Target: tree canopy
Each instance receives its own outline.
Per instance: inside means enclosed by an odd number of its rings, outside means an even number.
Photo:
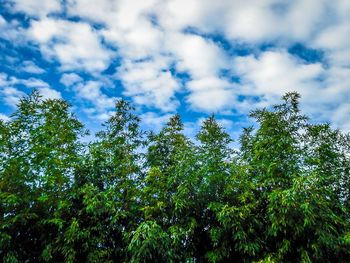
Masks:
[[[35,91],[19,102],[17,109],[8,121],[0,121],[0,259],[4,262],[268,262],[350,262],[350,135],[325,124],[316,124],[300,112],[299,93],[288,93],[282,97],[281,103],[272,107],[253,111],[250,116],[256,121],[256,126],[244,128],[239,138],[232,138],[212,115],[204,120],[195,138],[188,138],[184,133],[184,126],[179,115],[174,115],[159,132],[141,130],[139,117],[130,102],[122,100],[116,102],[114,115],[106,122],[93,141],[84,144],[82,138],[88,133],[83,125],[71,111],[70,105],[64,100],[44,99]],[[232,149],[232,139],[239,141],[240,149]]]

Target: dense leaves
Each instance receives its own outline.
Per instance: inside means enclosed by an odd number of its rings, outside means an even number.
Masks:
[[[174,115],[158,133],[142,131],[135,110],[129,102],[122,100],[116,102],[115,111],[92,142],[85,144],[81,140],[86,133],[83,126],[70,111],[70,106],[63,100],[43,100],[35,90],[30,96],[23,98],[9,121],[0,121],[0,257],[3,262],[263,262],[350,262],[350,136],[332,128],[329,124],[315,124],[300,113],[298,93],[288,93],[282,99],[282,103],[271,108],[255,110],[250,114],[256,121],[256,126],[245,128],[239,140],[240,149],[233,149],[233,140],[212,115],[202,123],[196,138],[190,139],[184,135],[184,127],[179,115]]]

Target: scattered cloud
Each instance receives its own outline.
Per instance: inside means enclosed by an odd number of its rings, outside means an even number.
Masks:
[[[28,91],[20,88],[20,86],[24,86],[31,89],[29,92],[34,88],[37,89],[44,99],[61,99],[62,97],[61,92],[58,91],[50,87],[49,84],[40,79],[33,78],[25,79],[20,79],[16,77],[12,76],[8,76],[8,75],[4,73],[0,73],[0,92],[2,100],[4,103],[13,108],[15,108],[19,101]]]
[[[169,37],[168,42],[169,50],[173,51],[176,61],[176,67],[178,71],[182,72],[186,72],[190,74],[193,79],[197,79],[202,78],[209,76],[217,76],[221,69],[225,69],[228,65],[227,63],[228,59],[225,54],[224,50],[211,41],[197,35],[178,33],[180,34],[173,34]]]
[[[304,96],[314,96],[312,94],[316,89],[320,88],[318,79],[326,72],[320,63],[305,64],[285,51],[281,50],[275,51],[267,51],[262,53],[257,57],[252,55],[235,58],[233,67],[237,75],[239,75],[241,79],[241,93],[245,95],[252,95],[263,96],[267,99],[273,98],[278,99],[285,93],[291,91],[296,91],[300,93]]]
[[[7,21],[3,18],[4,17],[0,15],[0,27],[2,27],[6,25],[7,23]]]
[[[110,51],[102,45],[100,36],[98,34],[89,24],[81,22],[74,22],[60,19],[42,18],[44,19],[32,21],[31,26],[28,31],[29,37],[35,42],[37,42],[44,56],[45,56],[49,59],[57,59],[61,65],[61,70],[84,70],[91,73],[103,71],[108,67],[113,55]]]
[[[60,82],[67,87],[69,87],[79,82],[82,82],[83,80],[78,74],[74,73],[64,73],[60,79]]]
[[[234,103],[236,99],[235,92],[235,85],[225,80],[216,77],[206,78],[204,77],[199,79],[188,82],[188,87],[191,92],[188,96],[187,100],[191,107],[196,110],[201,111],[212,113],[220,111],[220,110],[234,107]]]
[[[62,99],[61,93],[60,92],[48,87],[43,87],[39,89],[39,91],[41,95],[43,98],[44,99]]]
[[[8,21],[0,14],[0,39],[3,39],[18,44],[26,42],[26,35],[25,37],[26,32],[19,21],[15,19],[10,20],[12,21]]]
[[[6,14],[0,13],[0,39],[40,53],[37,57],[24,57],[20,70],[34,76],[24,78],[20,76],[6,77],[6,83],[1,88],[2,95],[7,87],[9,95],[17,93],[13,89],[23,92],[16,86],[39,87],[45,92],[58,95],[59,91],[53,89],[59,82],[65,86],[64,92],[73,92],[73,96],[83,105],[84,113],[93,118],[105,118],[111,114],[115,99],[120,95],[131,98],[143,112],[149,123],[160,123],[177,109],[184,107],[190,112],[215,113],[223,115],[245,114],[255,107],[268,106],[276,102],[282,94],[288,91],[299,91],[302,96],[302,104],[307,113],[320,120],[329,120],[336,126],[348,131],[350,122],[347,118],[350,84],[350,39],[350,3],[346,0],[325,1],[305,0],[286,1],[274,0],[248,0],[244,2],[236,0],[171,0],[167,1],[155,0],[98,0],[55,0],[42,2],[33,0],[5,0],[4,7]],[[39,66],[41,58],[52,64],[57,75],[49,81],[38,78],[46,71]],[[302,46],[304,51],[290,52],[290,48],[296,45]],[[310,50],[318,52],[321,56],[315,57]],[[309,58],[302,58],[301,52],[307,53]],[[19,13],[26,16],[21,20]],[[153,116],[149,110],[156,111]],[[105,92],[107,86],[110,92]]]
[[[150,59],[143,61],[133,61],[129,60],[124,62],[122,66],[118,68],[117,78],[121,79],[125,87],[124,94],[133,98],[136,103],[143,105],[156,107],[162,110],[167,111],[175,110],[178,103],[174,98],[176,91],[180,90],[180,85],[176,79],[172,75],[168,66],[169,60],[165,57],[160,57],[162,58]]]
[[[94,80],[84,81],[77,75],[67,75],[63,76],[63,82],[69,83],[69,87],[75,94],[75,98],[82,103],[83,107],[82,110],[90,117],[101,121],[105,121],[112,115],[116,100],[119,98],[115,97],[111,97],[106,95],[102,90],[106,83],[98,80]],[[61,80],[62,83],[62,77]]]
[[[19,102],[21,98],[22,97],[26,94],[25,93],[13,87],[5,87],[0,90],[3,102],[9,106],[13,108],[17,107],[16,106]]]
[[[25,93],[13,87],[13,86],[16,82],[16,79],[7,77],[9,76],[6,75],[8,74],[0,73],[0,96],[2,103],[3,103],[11,107],[11,108],[15,108],[19,101],[21,97],[25,95]]]
[[[23,13],[30,16],[37,17],[42,17],[54,12],[58,12],[62,10],[61,1],[59,0],[42,1],[30,0],[12,0],[7,2],[10,7],[12,12],[16,12]]]
[[[36,65],[34,62],[30,61],[26,60],[28,61],[24,61],[22,66],[21,69],[23,71],[28,73],[37,74],[41,74],[45,73],[45,70],[42,68]]]
[[[101,89],[103,84],[101,82],[97,81],[89,81],[85,83],[78,83],[74,88],[79,98],[84,99],[92,103],[99,109],[111,108],[114,107],[115,102],[115,98],[106,96],[106,95],[101,92]]]

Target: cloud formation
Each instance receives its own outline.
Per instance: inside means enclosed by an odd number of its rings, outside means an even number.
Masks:
[[[112,53],[107,49],[102,46],[99,36],[88,23],[75,22],[60,19],[42,18],[44,19],[32,21],[31,25],[27,33],[32,40],[33,41],[38,44],[43,55],[49,59],[56,59],[60,62],[62,70],[84,70],[91,73],[98,71],[102,71],[108,67],[112,57]]]
[[[35,78],[23,79],[19,79],[19,78],[2,73],[0,73],[0,102],[4,103],[13,108],[15,108],[19,101],[26,93],[20,90],[19,86],[23,86],[28,89],[36,88],[44,99],[61,99],[62,97],[61,92],[58,91],[50,87],[49,84],[40,79]]]
[[[350,3],[346,0],[325,1],[307,0],[284,1],[278,0],[253,0],[241,1],[216,0],[171,0],[167,1],[155,0],[69,0],[65,1],[53,0],[41,2],[33,0],[7,0],[4,5],[7,15],[0,15],[0,38],[9,41],[21,41],[23,45],[38,50],[45,61],[54,65],[58,77],[55,83],[74,93],[74,98],[80,101],[88,115],[103,119],[110,114],[115,99],[120,96],[128,97],[146,111],[153,110],[155,115],[144,113],[150,123],[164,120],[167,115],[184,106],[188,111],[229,115],[245,114],[255,107],[269,106],[288,90],[301,92],[305,111],[318,119],[330,121],[336,126],[348,131],[350,127],[349,112],[350,66]],[[38,75],[47,74],[45,70],[30,59],[25,59],[20,70],[38,76],[15,81],[29,87],[35,84],[45,91],[52,89],[39,81]],[[7,75],[6,86],[14,89],[12,81]],[[16,18],[16,14],[26,15],[26,21]],[[17,95],[7,95],[9,105]],[[16,94],[11,88],[7,94]],[[293,52],[295,46],[302,47]]]

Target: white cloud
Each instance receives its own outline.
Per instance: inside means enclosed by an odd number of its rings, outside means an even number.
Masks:
[[[101,40],[98,34],[88,23],[76,22],[47,18],[44,19],[32,22],[28,34],[32,39],[39,42],[42,53],[49,58],[57,58],[61,65],[62,70],[85,70],[91,73],[103,71],[108,67],[113,55],[108,49],[102,46]]]
[[[347,67],[350,66],[350,40],[348,36],[350,35],[350,19],[345,23],[338,24],[328,27],[319,34],[313,43],[315,47],[323,49],[327,51],[327,56],[330,62],[334,65]]]
[[[227,59],[223,50],[214,43],[198,35],[184,34],[178,31],[168,30],[170,28],[182,29],[168,24],[156,26],[150,22],[149,16],[153,14],[158,15],[161,23],[166,18],[161,16],[160,10],[165,7],[170,14],[175,11],[174,7],[184,4],[172,2],[168,5],[162,2],[152,0],[146,1],[123,1],[117,2],[101,1],[100,6],[92,8],[83,1],[77,1],[69,1],[68,10],[72,15],[79,15],[88,20],[103,23],[107,26],[102,31],[105,40],[119,48],[118,52],[122,57],[122,64],[118,71],[117,77],[121,79],[125,87],[124,94],[132,97],[136,103],[148,106],[154,106],[164,111],[174,110],[178,104],[174,97],[175,93],[180,91],[181,87],[170,71],[174,64],[178,71],[189,73],[191,77],[199,80],[209,75],[215,77],[221,69],[228,67]],[[211,95],[222,95],[225,91],[212,90]],[[196,6],[200,3],[193,4],[189,3],[189,7],[183,10]],[[217,104],[228,104],[225,102],[218,102]],[[216,99],[221,100],[222,96]],[[181,15],[177,10],[177,15]],[[204,108],[205,104],[200,108]]]
[[[296,90],[302,94],[303,104],[307,112],[326,120],[330,119],[339,126],[346,121],[347,103],[350,79],[349,69],[350,63],[350,5],[348,0],[297,0],[293,1],[267,0],[228,1],[224,0],[147,0],[143,1],[133,0],[64,0],[66,17],[54,18],[51,14],[62,11],[61,0],[46,1],[20,0],[12,2],[13,12],[21,12],[36,18],[29,20],[30,26],[26,34],[20,22],[14,19],[7,21],[0,15],[0,37],[12,41],[18,41],[25,35],[38,46],[47,60],[56,60],[61,64],[60,71],[70,71],[62,75],[60,82],[75,91],[77,96],[95,107],[87,109],[91,115],[108,116],[113,100],[101,90],[106,78],[110,81],[118,79],[123,83],[122,95],[130,96],[137,104],[158,108],[164,112],[174,111],[180,104],[178,98],[184,97],[183,101],[193,110],[208,112],[231,112],[232,108],[241,113],[246,113],[257,106],[268,106],[276,102],[283,93]],[[300,43],[311,49],[317,49],[324,52],[323,62],[306,63],[285,51],[296,43]],[[254,54],[242,57],[235,55],[236,44],[252,47]],[[232,45],[229,53],[221,44],[209,39],[219,34]],[[112,65],[116,58],[121,62],[113,76],[107,76],[101,73]],[[19,81],[26,86],[50,87],[37,80]],[[229,76],[223,77],[223,71],[228,72],[238,79],[240,83],[232,83]],[[260,47],[265,44],[275,46],[273,50],[261,52]],[[20,83],[16,79],[8,77],[5,81],[9,86]],[[175,72],[188,74],[186,81],[176,77]],[[91,82],[81,79],[86,74],[94,75]],[[40,70],[28,66],[27,70],[36,75]],[[82,71],[80,76],[73,71]],[[148,116],[155,119],[159,116]]]
[[[119,28],[126,30],[135,27],[138,23],[139,17],[146,14],[152,10],[159,1],[155,0],[146,0],[142,1],[134,0],[121,0],[117,1],[103,0],[99,0],[97,5],[96,0],[68,0],[67,11],[72,15],[77,15],[82,17],[88,20],[104,23],[109,26],[114,25]]]
[[[165,111],[170,111],[175,109],[178,103],[174,98],[175,92],[179,90],[180,86],[176,79],[172,75],[168,68],[168,58],[163,57],[142,61],[124,61],[123,65],[118,70],[117,77],[121,79],[125,87],[124,94],[133,98],[135,102],[142,105],[153,106],[157,107]]]
[[[345,23],[347,24],[339,24],[332,26],[329,27],[322,31],[318,36],[315,42],[315,45],[322,48],[331,49],[345,48],[349,46],[350,41],[348,37],[348,36],[350,32],[350,23]]]
[[[331,121],[337,127],[350,127],[350,122],[347,116],[348,104],[350,85],[349,83],[350,69],[341,67],[333,66],[324,69],[320,63],[306,64],[298,60],[294,57],[283,51],[270,51],[262,53],[259,57],[250,56],[237,58],[233,66],[241,77],[241,83],[239,93],[248,96],[257,96],[263,99],[260,101],[254,101],[250,104],[242,105],[238,101],[236,105],[242,110],[247,109],[247,111],[253,108],[270,105],[278,102],[281,95],[289,91],[298,91],[302,96],[302,106],[306,113],[316,118],[316,120]]]
[[[343,131],[350,132],[350,123],[349,119],[350,113],[350,105],[347,103],[343,103],[345,104],[339,105],[339,107],[332,113],[331,118],[332,123],[337,127],[343,130]]]
[[[85,99],[89,101],[95,105],[96,107],[101,109],[110,108],[114,106],[115,102],[115,98],[113,98],[109,97],[102,93],[101,89],[103,84],[101,82],[97,81],[89,81],[85,83],[78,83],[74,88],[77,93],[77,96],[80,98]]]
[[[186,86],[190,93],[188,96],[188,101],[194,109],[208,111],[218,110],[224,108],[232,97],[231,92],[225,89],[232,85],[224,84],[228,87],[222,88],[222,83],[219,81],[215,83],[207,83],[208,79],[216,79],[221,69],[225,69],[228,65],[228,60],[223,51],[216,45],[212,42],[205,39],[200,36],[180,33],[172,33],[166,40],[164,47],[165,52],[170,54],[168,58],[156,56],[154,60],[130,64],[127,74],[120,74],[118,75],[124,82],[126,89],[126,95],[132,96],[136,102],[150,106],[155,106],[165,111],[174,110],[177,105],[177,101],[171,100],[181,87],[170,73],[170,68],[174,62],[176,70],[180,72],[188,73],[192,79]],[[201,90],[195,89],[201,85]],[[125,70],[125,66],[120,69]],[[220,82],[220,87],[216,86]]]
[[[50,85],[42,80],[36,78],[22,79],[12,76],[11,77],[4,73],[0,73],[0,93],[4,102],[11,107],[15,108],[21,98],[27,94],[18,88],[18,85],[23,85],[28,88],[36,88],[43,97],[45,99],[61,99],[62,97],[60,92],[50,87]]]
[[[68,12],[73,15],[77,15],[87,20],[102,23],[106,26],[101,32],[105,39],[110,43],[120,48],[119,53],[135,59],[144,56],[148,56],[150,52],[158,52],[161,46],[162,36],[164,34],[149,21],[148,16],[152,11],[157,1],[155,0],[149,0],[141,1],[129,0],[113,1],[105,0],[99,1],[98,5],[92,0],[88,1],[80,0],[72,0],[68,2]]]
[[[259,1],[247,1],[243,2],[238,0],[230,0],[232,1],[222,0],[213,1],[211,0],[172,0],[168,1],[159,1],[160,3],[156,9],[156,13],[158,16],[160,25],[169,31],[173,31],[180,32],[188,27],[195,28],[204,33],[227,33],[232,24],[231,23],[232,15],[238,13],[246,6],[253,6],[257,3],[259,6]],[[233,13],[236,9],[237,13]]]
[[[38,88],[39,92],[43,98],[44,99],[62,99],[62,96],[60,92],[51,88],[47,87],[43,87],[39,89]]]
[[[4,73],[0,73],[0,87],[8,86],[10,82],[12,85],[13,80],[9,80],[8,75]]]
[[[0,15],[0,27],[2,27],[6,25],[7,23],[7,21],[3,18],[4,17]]]
[[[270,7],[271,1],[249,1],[243,2],[233,1],[233,3],[228,7],[228,11],[225,15],[227,16],[227,25],[228,25],[225,29],[227,35],[232,39],[241,39],[245,41],[261,41],[267,38],[271,38],[274,39],[279,32],[276,16]]]
[[[40,74],[45,73],[45,70],[42,68],[38,66],[32,61],[24,61],[22,66],[21,69],[23,71],[29,73],[36,74]]]
[[[77,98],[81,100],[84,104],[83,111],[88,114],[89,118],[96,118],[99,120],[105,121],[112,115],[116,100],[119,98],[115,97],[110,97],[103,93],[102,88],[105,84],[103,82],[96,80],[92,80],[85,82],[79,82],[72,86],[72,89],[75,93]]]
[[[289,91],[296,91],[309,98],[315,97],[311,94],[319,87],[318,79],[325,73],[324,69],[320,63],[306,64],[300,61],[291,55],[284,51],[267,51],[256,57],[252,55],[241,57],[237,57],[234,61],[233,67],[235,71],[241,78],[241,83],[244,87],[240,92],[244,95],[253,95],[263,96],[268,99],[279,99],[280,96]]]
[[[33,88],[48,88],[49,86],[50,85],[46,82],[40,79],[36,78],[30,78],[28,79],[16,79],[17,84],[22,84],[26,86],[26,87]]]
[[[76,73],[64,73],[59,81],[75,93],[75,97],[83,103],[82,111],[84,112],[92,119],[96,119],[100,121],[106,121],[114,113],[114,109],[115,103],[118,98],[114,96],[108,96],[103,92],[102,88],[110,88],[111,83],[107,80],[99,79],[86,81]]]
[[[192,107],[196,110],[202,111],[209,112],[213,113],[226,108],[231,108],[234,106],[233,103],[235,100],[235,96],[234,85],[225,80],[220,79],[215,77],[209,77],[207,78],[203,77],[203,78],[196,80],[191,81],[188,83],[188,87],[191,92],[188,96],[188,101]]]
[[[126,30],[124,30],[118,27],[113,27],[106,29],[102,30],[102,34],[106,41],[115,46],[120,48],[120,54],[134,59],[140,59],[151,54],[158,53],[162,49],[162,45],[164,41],[164,33],[160,29],[153,26],[150,21],[143,17],[142,17],[134,28]]]
[[[17,44],[21,44],[26,42],[25,35],[25,31],[22,27],[19,21],[12,19],[11,21],[7,21],[4,17],[0,15],[0,38],[10,41],[11,41]]]
[[[298,0],[294,1],[290,1],[286,6],[286,10],[280,14],[279,18],[274,26],[275,27],[279,25],[281,26],[280,32],[282,36],[292,41],[296,41],[307,42],[313,38],[313,35],[322,29],[322,25],[329,22],[328,19],[332,16],[326,11],[331,9],[328,2],[324,0]]]
[[[169,38],[167,44],[170,50],[174,53],[176,61],[176,66],[178,70],[190,73],[191,77],[196,79],[197,78],[207,77],[209,75],[217,75],[221,69],[227,68],[227,58],[225,55],[224,51],[211,41],[207,40],[200,36],[187,34],[172,34]]]
[[[74,73],[64,73],[60,79],[60,82],[66,86],[67,87],[71,86],[79,82],[82,82],[83,80],[78,74]]]
[[[322,112],[321,118],[330,117],[337,109],[336,103],[344,104],[349,81],[348,69],[344,68],[349,61],[347,25],[349,6],[345,1],[334,1],[331,5],[325,1],[303,0],[286,3],[279,1],[249,1],[245,4],[240,1],[191,1],[175,0],[155,3],[151,1],[139,6],[128,16],[127,10],[133,9],[134,1],[122,2],[109,12],[108,18],[103,21],[108,25],[110,35],[116,34],[113,39],[126,61],[146,56],[157,57],[160,52],[170,54],[171,58],[162,69],[166,71],[173,62],[177,70],[189,73],[191,79],[186,85],[188,93],[187,100],[192,108],[202,111],[214,111],[231,107],[246,112],[257,106],[266,106],[276,102],[285,91],[298,90],[303,96],[304,107],[311,113]],[[204,33],[223,32],[228,39],[234,39],[239,42],[246,41],[249,45],[274,41],[285,43],[301,42],[308,43],[309,47],[327,49],[326,55],[331,63],[330,68],[324,68],[320,63],[306,64],[283,51],[265,52],[257,57],[250,56],[234,60],[233,69],[242,80],[242,85],[233,85],[218,76],[220,70],[229,68],[227,64],[228,57],[222,49],[214,43],[199,36],[184,34],[180,32],[191,25]],[[126,84],[126,94],[133,96],[141,103],[152,106],[157,93],[162,95],[160,84],[146,88],[146,92],[133,83],[147,79],[147,69],[136,71],[132,78],[127,74],[122,79]],[[158,17],[158,27],[152,27],[145,19],[145,14],[154,12]],[[246,99],[238,102],[237,95],[260,97],[260,100]],[[113,18],[125,18],[120,27],[113,25]],[[338,117],[332,119],[339,124],[346,119]],[[129,69],[139,69],[136,65],[130,63]],[[167,88],[163,94],[171,94],[171,88]],[[165,103],[157,103],[159,107],[164,107]],[[174,87],[176,93],[181,89]],[[333,11],[335,16],[330,15]],[[108,39],[105,31],[104,36]]]
[[[22,97],[26,94],[12,86],[17,82],[17,79],[8,77],[8,75],[4,73],[0,73],[0,97],[3,102],[7,105],[11,107],[15,108],[19,101],[21,97]]]
[[[46,1],[30,0],[11,0],[10,2],[12,11],[24,13],[30,16],[39,17],[45,16],[51,13],[61,11],[61,7],[60,0],[50,0]]]
[[[218,15],[223,23],[219,26],[218,30],[223,31],[229,39],[254,43],[259,43],[275,41],[304,41],[309,40],[322,23],[326,21],[325,19],[327,6],[325,1],[307,0],[286,1],[274,0],[249,0],[244,2],[236,0],[237,1],[221,1],[222,5],[221,11]]]
[[[0,93],[3,101],[4,101],[4,103],[11,107],[15,108],[17,104],[18,104],[20,100],[20,99],[26,94],[21,91],[13,87],[4,87],[0,89]]]

